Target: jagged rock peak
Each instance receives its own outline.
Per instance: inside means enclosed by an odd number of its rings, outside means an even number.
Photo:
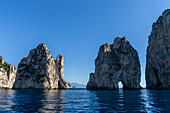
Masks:
[[[170,9],[166,9],[163,13],[163,14],[168,13],[170,13]]]
[[[3,60],[5,59],[1,56],[0,57],[0,88],[12,88],[15,80],[17,70],[14,65],[10,64],[9,64]]]
[[[44,43],[39,44],[37,47],[42,47],[40,46],[47,48],[46,44]]]
[[[59,54],[58,53],[56,60],[56,64],[61,65],[63,66],[64,64],[64,60],[63,56],[62,56]]]
[[[140,84],[140,79],[141,75],[140,64],[138,54],[137,52],[130,44],[126,39],[125,37],[121,38],[117,37],[114,41],[114,43],[113,44],[109,44],[107,43],[101,46],[99,50],[98,55],[95,61],[95,73],[91,73],[90,76],[89,82],[87,84],[87,89],[118,89],[118,82],[120,82],[121,81],[124,87],[124,89],[139,89],[142,87],[138,84]]]
[[[43,49],[48,50],[48,49],[45,43],[42,43],[38,45],[37,48],[38,49]]]
[[[170,68],[170,9],[168,9],[163,12],[162,16],[160,16],[156,22],[157,23],[153,23],[152,30],[151,34],[150,34],[148,43],[146,61],[146,87],[149,89],[170,89]]]
[[[3,64],[4,64],[4,59],[1,55],[0,57],[0,63]]]
[[[65,73],[63,72],[64,69],[57,65],[62,63],[59,61],[56,65],[56,63],[52,57],[46,45],[42,43],[37,46],[37,48],[31,50],[28,56],[28,57],[22,59],[18,66],[18,69],[15,83],[13,88],[19,88],[23,89],[26,88],[30,88],[35,89],[33,88],[42,89],[56,89],[60,88],[67,89],[72,87],[64,80],[64,76],[62,77],[61,78],[61,72]]]
[[[57,69],[59,76],[59,77],[64,78],[64,60],[63,56],[62,56],[58,54],[55,62],[56,64],[56,66],[58,70]]]
[[[120,38],[121,37],[116,37],[114,41],[114,43],[118,41],[125,42],[127,42],[126,37]]]

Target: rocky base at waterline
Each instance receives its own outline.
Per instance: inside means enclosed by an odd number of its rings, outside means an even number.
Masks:
[[[122,82],[124,90],[125,89],[141,89],[140,82],[141,75],[140,64],[138,54],[137,52],[130,44],[126,39],[125,37],[123,38],[119,38],[117,37],[114,42],[113,44],[105,44],[101,46],[99,50],[98,55],[95,61],[95,73],[91,73],[90,76],[89,82],[87,84],[86,88],[89,90],[98,90],[102,89],[109,90],[118,89],[118,82]]]
[[[0,88],[12,88],[15,80],[17,69],[11,64],[7,64],[9,63],[5,62],[2,56],[0,56]]]
[[[22,59],[18,66],[17,75],[16,73],[16,78],[15,82],[13,86],[14,89],[65,89],[72,88],[70,84],[67,83],[64,79],[64,61],[62,56],[60,55],[58,55],[56,60],[53,59],[46,45],[45,44],[41,44],[37,46],[37,48],[31,50],[28,56],[28,57]]]
[[[163,12],[163,13],[156,22],[157,23],[153,23],[151,35],[149,37],[149,44],[147,49],[146,68],[146,88],[151,89],[170,89],[170,9],[167,10]]]

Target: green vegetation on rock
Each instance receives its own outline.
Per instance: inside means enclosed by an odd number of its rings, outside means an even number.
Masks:
[[[2,68],[6,71],[12,71],[14,70],[10,70],[9,67],[10,65],[8,63],[4,62],[4,64],[0,63],[0,68]]]

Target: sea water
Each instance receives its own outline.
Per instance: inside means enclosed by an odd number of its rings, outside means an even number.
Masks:
[[[102,90],[95,91],[91,91],[84,89],[80,89],[58,90],[2,90],[1,88],[0,93],[0,112],[30,112],[28,113],[37,112],[61,112],[68,113],[66,112],[79,113],[107,113],[111,112],[116,113],[120,113],[124,112],[129,113],[150,113],[154,112],[159,113],[170,113],[170,90],[149,90],[145,89],[139,90],[122,90],[122,89],[114,91],[106,91],[108,90],[100,91]]]

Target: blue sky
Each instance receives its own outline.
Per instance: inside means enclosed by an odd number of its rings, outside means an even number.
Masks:
[[[22,58],[27,56],[30,50],[34,48],[41,43],[45,43],[49,49],[53,57],[56,58],[57,54],[63,55],[65,59],[65,79],[70,82],[76,82],[86,84],[89,78],[89,73],[94,72],[94,61],[97,56],[98,51],[100,46],[105,43],[113,43],[115,37],[120,36],[118,37],[126,36],[127,40],[130,41],[131,45],[138,51],[140,59],[141,64],[142,76],[142,86],[145,86],[144,76],[145,76],[146,49],[147,47],[148,37],[150,34],[152,25],[162,13],[166,9],[170,8],[170,0],[14,0],[0,0],[0,53],[8,63],[13,63],[16,67]]]

